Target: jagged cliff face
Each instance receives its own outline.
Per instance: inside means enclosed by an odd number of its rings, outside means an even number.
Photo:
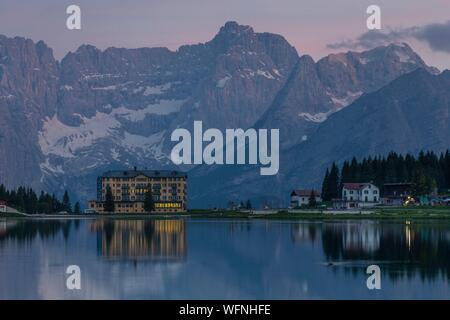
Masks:
[[[305,141],[313,134],[318,125],[326,120],[331,114],[344,108],[350,104],[365,93],[369,93],[379,89],[400,76],[419,68],[423,68],[432,73],[439,72],[435,69],[428,67],[420,57],[406,44],[394,44],[384,47],[380,47],[364,52],[352,52],[330,55],[315,63],[312,58],[306,55],[301,57],[290,75],[286,84],[278,94],[274,102],[267,112],[258,123],[259,127],[281,128],[282,144],[286,148]]]
[[[43,158],[38,143],[38,133],[42,126],[42,122],[45,117],[54,114],[56,107],[58,82],[59,76],[57,63],[53,57],[52,50],[42,42],[37,43],[18,37],[13,39],[0,36],[0,176],[0,180],[8,185],[21,184],[39,186],[41,174],[39,165]]]
[[[335,161],[339,163],[350,159],[354,156],[360,158],[367,156],[385,155],[394,150],[400,153],[417,153],[422,150],[441,152],[450,147],[450,70],[435,75],[424,69],[417,69],[394,80],[377,91],[363,95],[349,106],[333,114],[317,127],[311,138],[280,153],[280,170],[277,176],[260,176],[257,168],[249,166],[237,167],[223,167],[208,173],[198,168],[191,174],[190,191],[193,195],[192,204],[197,205],[204,203],[214,204],[220,203],[221,199],[252,199],[254,203],[268,203],[276,206],[286,204],[289,191],[296,186],[309,187],[320,186],[326,169]],[[240,187],[245,183],[245,188]]]
[[[191,128],[194,120],[202,120],[207,127],[227,128],[250,127],[265,112],[284,83],[298,57],[296,50],[281,36],[266,33],[256,34],[251,27],[229,22],[223,26],[214,39],[204,44],[184,46],[175,52],[162,48],[150,48],[132,49],[112,48],[102,51],[90,45],[83,45],[76,52],[67,54],[58,66],[50,50],[41,42],[35,44],[30,40],[1,38],[2,94],[1,106],[5,111],[2,128],[2,148],[9,151],[10,157],[2,157],[2,169],[1,179],[9,185],[30,184],[57,191],[67,188],[76,190],[83,199],[93,194],[94,178],[100,171],[113,167],[133,166],[150,167],[171,166],[169,140],[171,131],[177,127]],[[16,147],[17,140],[22,146]]]
[[[285,154],[285,163],[291,163],[293,159],[301,159],[294,165],[286,166],[286,174],[293,184],[298,183],[299,176],[293,177],[292,173],[307,167],[311,168],[302,174],[307,180],[316,183],[320,183],[323,177],[323,170],[332,161],[343,162],[353,156],[361,158],[367,155],[385,155],[393,150],[400,153],[409,153],[416,154],[423,150],[441,152],[450,147],[450,71],[445,71],[438,75],[434,75],[424,69],[418,69],[412,72],[402,76],[375,92],[365,95],[343,110],[332,115],[329,120],[321,124],[310,141],[300,144]],[[315,166],[309,165],[314,158]]]
[[[171,148],[170,133],[177,127],[191,128],[194,120],[202,120],[204,127],[227,128],[246,128],[250,127],[279,128],[281,134],[282,156],[289,150],[308,144],[322,125],[362,95],[376,91],[398,77],[419,68],[435,73],[405,44],[382,47],[360,53],[352,52],[327,56],[315,63],[310,56],[299,57],[295,49],[281,36],[268,33],[255,33],[251,27],[228,21],[212,40],[203,44],[182,46],[176,52],[163,48],[146,48],[134,49],[112,48],[102,51],[90,45],[83,45],[76,52],[70,53],[59,63],[53,58],[52,51],[42,42],[35,43],[25,39],[0,37],[0,181],[10,186],[22,184],[59,193],[67,188],[82,201],[95,196],[95,176],[107,169],[137,166],[165,168],[174,167],[169,157]],[[253,183],[252,194],[267,192],[261,186],[260,177],[237,171],[232,174],[223,168],[208,167],[191,171],[192,182],[197,176],[208,186],[211,177],[216,176],[229,186],[220,196],[224,199],[247,192],[247,178]],[[189,195],[198,200],[195,205],[201,206],[215,189],[202,190],[194,187]],[[275,179],[282,185],[287,181],[283,170]],[[302,162],[297,158],[293,163]]]

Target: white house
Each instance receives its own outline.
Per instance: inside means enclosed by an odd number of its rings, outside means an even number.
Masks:
[[[336,201],[335,207],[347,208],[366,207],[374,206],[380,202],[380,193],[379,188],[375,185],[371,183],[344,183],[342,190],[342,198]]]
[[[316,190],[310,189],[305,189],[303,190],[293,190],[291,193],[291,199],[290,203],[291,207],[300,207],[305,205],[309,205],[309,200],[311,196],[312,192],[314,192],[315,199],[316,203],[318,203],[322,202],[321,193],[321,192]]]

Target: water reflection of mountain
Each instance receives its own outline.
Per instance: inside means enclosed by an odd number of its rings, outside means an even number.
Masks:
[[[316,242],[317,238],[321,239],[323,251],[327,261],[333,262],[335,266],[342,266],[351,273],[365,272],[364,266],[371,264],[379,264],[382,271],[386,272],[392,279],[400,278],[405,276],[412,277],[418,274],[423,279],[432,280],[441,276],[450,279],[450,229],[448,223],[412,223],[408,222],[402,223],[382,223],[372,222],[327,223],[313,224],[294,224],[291,229],[291,236],[294,242]]]
[[[90,226],[91,231],[97,232],[97,247],[100,255],[109,259],[134,260],[151,260],[178,261],[185,258],[187,250],[185,224],[184,220],[105,220],[94,220]]]
[[[78,220],[58,220],[34,220],[0,221],[0,244],[7,240],[16,240],[19,244],[31,242],[37,238],[46,239],[50,239],[56,237],[61,232],[65,239],[68,239],[72,226],[76,229],[78,229],[80,221]]]

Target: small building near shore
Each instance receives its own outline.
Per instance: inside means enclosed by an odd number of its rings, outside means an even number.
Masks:
[[[300,207],[309,205],[309,202],[312,194],[314,195],[316,203],[318,203],[322,202],[321,193],[320,191],[312,189],[299,189],[297,190],[293,190],[291,193],[290,198],[290,206],[293,207]]]
[[[378,187],[372,183],[369,182],[365,183],[344,183],[342,190],[342,198],[332,200],[333,204],[333,208],[338,210],[345,209],[372,207],[380,203],[380,191]]]
[[[382,200],[382,205],[399,206],[412,202],[416,201],[413,199],[414,184],[409,182],[402,183],[388,183],[384,184],[384,190]]]

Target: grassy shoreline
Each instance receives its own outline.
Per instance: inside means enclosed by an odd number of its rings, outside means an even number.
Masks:
[[[191,218],[196,219],[200,218],[209,219],[248,219],[271,220],[376,220],[386,219],[397,220],[407,220],[420,219],[425,220],[430,219],[450,220],[450,207],[412,207],[404,208],[400,207],[396,208],[378,208],[370,211],[350,212],[348,211],[334,212],[315,210],[299,210],[294,212],[280,211],[273,213],[254,213],[238,211],[223,211],[191,210],[187,212],[168,214],[94,214],[68,215],[55,214],[39,215],[27,215],[20,213],[6,213],[0,214],[0,219],[94,219],[98,218],[115,219],[162,219],[185,218]]]

